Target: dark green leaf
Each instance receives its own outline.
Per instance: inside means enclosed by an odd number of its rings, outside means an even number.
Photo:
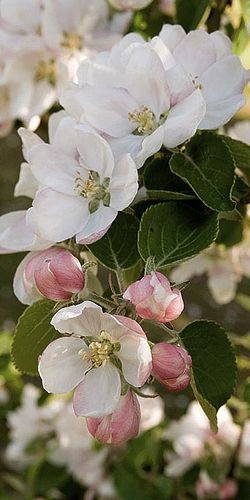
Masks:
[[[142,257],[146,261],[150,256],[155,257],[156,268],[159,268],[185,260],[197,254],[201,251],[210,246],[216,238],[218,230],[217,214],[211,212],[207,214],[197,210],[187,204],[174,202],[168,202],[155,205],[146,210],[142,217],[139,234],[139,251]]]
[[[249,184],[250,184],[250,146],[245,143],[233,139],[229,137],[224,137],[224,139],[229,147],[232,155],[233,156],[236,167],[238,168],[244,173],[245,177]]]
[[[149,198],[159,200],[167,200],[192,199],[196,197],[190,187],[177,176],[170,171],[169,164],[170,155],[159,153],[154,159],[147,164],[144,173],[144,184],[147,190],[147,194]]]
[[[220,219],[219,224],[219,232],[216,241],[217,244],[222,244],[228,247],[231,247],[241,242],[243,238],[244,220],[242,219],[239,221],[235,221],[223,219]]]
[[[133,267],[140,259],[136,244],[139,225],[137,218],[132,215],[120,212],[107,233],[98,241],[88,246],[89,249],[102,264],[109,269],[113,270],[122,269],[124,270]]]
[[[185,347],[191,356],[193,363],[193,372],[196,389],[201,396],[217,410],[227,401],[232,394],[235,388],[236,368],[235,356],[232,347],[224,329],[218,324],[212,321],[200,320],[190,324],[181,331],[180,335]]]
[[[187,5],[187,0],[176,0],[176,6],[177,22],[183,26],[186,31],[189,31],[196,28],[201,20],[206,10],[210,4],[210,0],[189,0]]]
[[[211,133],[204,133],[194,137],[188,144],[185,152],[174,154],[170,161],[170,167],[173,172],[190,185],[193,190],[205,205],[211,209],[219,212],[230,211],[234,209],[235,204],[232,200],[232,192],[234,181],[234,162],[229,149],[225,142],[221,137]]]
[[[41,300],[28,307],[21,316],[18,321],[12,346],[12,355],[13,361],[16,367],[20,372],[32,375],[37,375],[38,358],[49,343],[61,336],[59,334],[50,323],[53,316],[55,314],[54,309],[55,303],[45,300]]]

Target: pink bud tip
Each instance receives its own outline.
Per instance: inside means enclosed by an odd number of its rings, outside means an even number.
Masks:
[[[190,372],[192,365],[192,361],[191,357],[184,348],[163,342],[155,345],[152,350],[152,374],[159,382],[170,390],[170,391],[177,392],[184,390],[190,383]]]
[[[88,429],[91,435],[103,444],[109,443],[116,444],[121,444],[137,436],[139,429],[141,415],[139,402],[135,394],[130,389],[125,396],[121,396],[118,404],[113,413],[105,417],[95,418],[90,417],[86,419]]]
[[[162,274],[158,272],[152,272],[151,274],[145,276],[140,280],[130,285],[125,292],[123,296],[126,299],[132,302],[135,306],[136,311],[139,316],[145,319],[153,319],[165,323],[177,319],[180,315],[184,308],[184,304],[180,290],[176,288],[172,289],[171,288],[169,280]]]
[[[84,275],[79,260],[68,251],[57,247],[53,247],[34,256],[27,263],[25,270],[25,281],[33,281],[39,292],[48,299],[58,301],[70,299],[73,293],[77,293],[83,289],[84,285]]]

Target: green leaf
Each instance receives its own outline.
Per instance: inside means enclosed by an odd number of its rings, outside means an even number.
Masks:
[[[169,165],[170,155],[161,153],[158,153],[156,157],[148,163],[145,169],[143,178],[145,186],[147,190],[147,194],[149,198],[159,200],[177,200],[194,199],[195,196],[190,187],[177,176],[171,172]]]
[[[227,220],[225,219],[220,219],[219,224],[219,232],[216,241],[217,244],[222,244],[226,246],[227,247],[231,247],[241,242],[243,238],[244,222],[244,220],[242,219],[238,221]]]
[[[151,256],[155,256],[155,264],[158,269],[164,266],[177,263],[196,255],[201,251],[210,246],[216,238],[218,230],[217,214],[213,213],[207,213],[201,212],[187,204],[174,202],[168,202],[155,205],[148,208],[142,217],[140,226],[138,246],[140,254],[145,261]]]
[[[232,200],[232,191],[235,179],[234,174],[234,162],[229,149],[222,137],[208,132],[195,136],[188,144],[185,152],[174,154],[170,161],[170,167],[172,172],[179,176],[183,180],[188,183],[197,195],[206,206],[211,209],[219,212],[230,211],[234,209],[235,204]]]
[[[250,184],[250,146],[245,143],[233,139],[229,137],[223,137],[229,147],[235,163],[235,166],[241,170],[244,173],[245,177],[249,184]]]
[[[206,400],[199,393],[196,386],[194,377],[192,372],[191,386],[195,397],[200,404],[204,412],[209,420],[211,429],[214,433],[218,432],[218,426],[216,409]]]
[[[54,309],[55,303],[47,300],[41,300],[28,307],[20,317],[18,321],[12,346],[12,358],[15,366],[20,372],[32,375],[37,375],[38,358],[50,342],[60,337],[60,335],[50,323],[52,318],[55,313]]]
[[[183,26],[186,31],[189,31],[196,28],[201,20],[206,10],[210,4],[210,0],[189,0],[187,5],[187,0],[176,0],[176,9],[177,23],[179,23]]]
[[[235,356],[230,342],[222,326],[212,321],[199,320],[191,323],[180,332],[180,336],[183,342],[185,347],[191,356],[193,364],[193,373],[196,389],[203,399],[204,399],[217,410],[228,400],[234,391],[236,374],[236,365]]]
[[[120,269],[124,270],[133,267],[140,259],[136,244],[139,225],[137,218],[132,215],[120,212],[107,233],[98,241],[88,246],[89,249],[98,260],[102,264],[109,269],[114,270]]]

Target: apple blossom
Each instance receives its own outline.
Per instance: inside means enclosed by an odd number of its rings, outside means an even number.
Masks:
[[[143,397],[139,396],[138,399],[140,406],[141,414],[140,429],[140,433],[148,430],[159,425],[164,419],[164,404],[163,400],[160,396],[152,397],[155,394],[152,390],[146,387],[147,388],[143,388],[143,394],[144,394],[150,397]]]
[[[220,408],[217,415],[218,419],[218,433],[216,434],[211,432],[210,425],[208,419],[197,401],[193,401],[189,406],[186,414],[177,421],[171,422],[164,434],[165,438],[172,443],[174,452],[167,452],[166,457],[167,460],[166,473],[169,477],[180,477],[196,463],[200,460],[206,448],[206,444],[213,447],[213,444],[220,445],[222,453],[225,453],[225,458],[227,457],[230,450],[233,451],[236,449],[241,431],[240,426],[234,423],[231,414],[225,405]]]
[[[191,377],[191,373],[192,361],[191,357],[184,348],[163,342],[154,345],[152,349],[152,375],[163,385],[170,391],[177,392],[184,390],[189,385]]]
[[[25,304],[31,304],[44,296],[51,300],[57,301],[70,299],[73,293],[76,293],[82,290],[84,285],[84,275],[79,260],[68,251],[58,247],[54,247],[40,252],[32,252],[25,257],[19,265],[16,271],[14,279],[14,293],[21,302]]]
[[[90,433],[103,444],[107,443],[120,444],[125,442],[132,438],[136,437],[139,431],[140,421],[141,416],[139,403],[136,395],[130,389],[125,395],[121,396],[119,401],[112,414],[98,418],[87,418],[87,426]]]
[[[243,90],[250,78],[250,73],[244,69],[238,57],[232,54],[232,51],[230,39],[223,33],[218,31],[208,34],[203,29],[192,31],[187,34],[181,26],[177,25],[164,25],[159,35],[159,37],[166,47],[167,51],[171,53],[173,58],[169,57],[169,53],[165,55],[168,85],[173,85],[178,76],[185,86],[185,90],[189,87],[188,95],[193,92],[193,89],[200,89],[202,96],[206,103],[206,111],[205,115],[198,126],[201,129],[214,129],[228,122],[232,117],[245,103],[245,98],[242,94]]]
[[[34,199],[32,208],[28,210],[27,223],[36,234],[41,238],[56,242],[62,241],[76,235],[76,239],[78,243],[92,242],[99,238],[106,232],[118,213],[129,205],[135,196],[138,188],[136,167],[130,155],[125,155],[116,163],[111,150],[107,142],[95,133],[80,126],[75,126],[74,120],[70,118],[63,118],[58,125],[52,145],[42,144],[35,146],[29,151],[28,158],[32,174],[43,187],[37,193]]]
[[[51,247],[52,243],[44,239],[37,237],[27,224],[26,220],[27,210],[17,210],[0,216],[0,254],[20,252],[22,251],[41,250]]]
[[[127,151],[135,160],[138,168],[142,166],[147,158],[161,149],[162,145],[171,148],[181,144],[193,136],[205,113],[205,102],[199,89],[193,88],[191,94],[187,95],[188,89],[183,89],[172,106],[172,94],[180,84],[177,80],[171,89],[167,84],[165,68],[159,56],[150,44],[136,42],[131,44],[121,53],[124,57],[123,70],[118,79],[112,82],[112,64],[101,65],[98,70],[94,71],[93,76],[102,80],[102,73],[104,77],[104,86],[84,84],[62,94],[61,103],[72,116],[78,115],[79,120],[89,124],[104,135],[110,144],[117,159]],[[113,69],[115,76],[117,71],[116,63]],[[84,68],[86,73],[86,64]]]
[[[169,280],[162,274],[158,272],[151,272],[151,274],[145,276],[140,280],[129,285],[123,296],[126,299],[132,302],[135,306],[137,314],[143,318],[148,319],[154,319],[163,323],[171,321],[179,317],[184,307],[182,296],[180,290],[176,288],[172,289],[171,288]]]
[[[76,388],[73,401],[75,413],[82,416],[93,417],[100,417],[109,415],[113,412],[119,401],[121,393],[121,373],[127,383],[137,387],[142,386],[146,381],[151,371],[151,352],[145,334],[141,328],[134,320],[120,316],[113,316],[107,313],[103,313],[101,308],[92,302],[86,301],[77,305],[64,308],[58,311],[52,319],[51,323],[59,333],[68,333],[76,335],[55,340],[47,346],[39,361],[39,371],[44,387],[48,392],[57,393],[63,393]]]

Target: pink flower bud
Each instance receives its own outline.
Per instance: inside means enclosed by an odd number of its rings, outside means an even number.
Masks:
[[[169,280],[162,274],[158,272],[153,272],[149,275],[147,275],[140,280],[130,285],[125,292],[123,296],[126,299],[131,301],[135,306],[136,311],[138,315],[145,319],[154,319],[164,323],[171,321],[179,317],[184,307],[184,305],[181,293],[179,289],[171,289]]]
[[[103,444],[107,443],[120,444],[125,442],[132,438],[136,437],[139,431],[140,420],[141,416],[140,407],[137,397],[130,389],[124,396],[121,396],[118,404],[113,413],[105,417],[95,418],[90,417],[86,419],[89,432],[99,441]]]
[[[170,391],[177,392],[184,390],[190,383],[190,370],[192,366],[192,361],[191,357],[184,348],[163,342],[155,345],[152,350],[152,362],[153,366],[152,370],[152,374],[159,382],[170,390]]]
[[[55,301],[66,300],[71,298],[72,294],[78,292],[84,288],[84,274],[82,270],[81,265],[77,258],[68,251],[57,247],[53,247],[40,252],[32,252],[26,256],[17,269],[14,281],[14,290],[16,295],[20,301],[26,304],[30,304],[41,298],[41,295]]]
[[[220,494],[219,498],[222,500],[226,500],[233,499],[235,498],[238,490],[237,482],[233,479],[231,478],[227,478],[229,479],[226,479],[220,490]]]

